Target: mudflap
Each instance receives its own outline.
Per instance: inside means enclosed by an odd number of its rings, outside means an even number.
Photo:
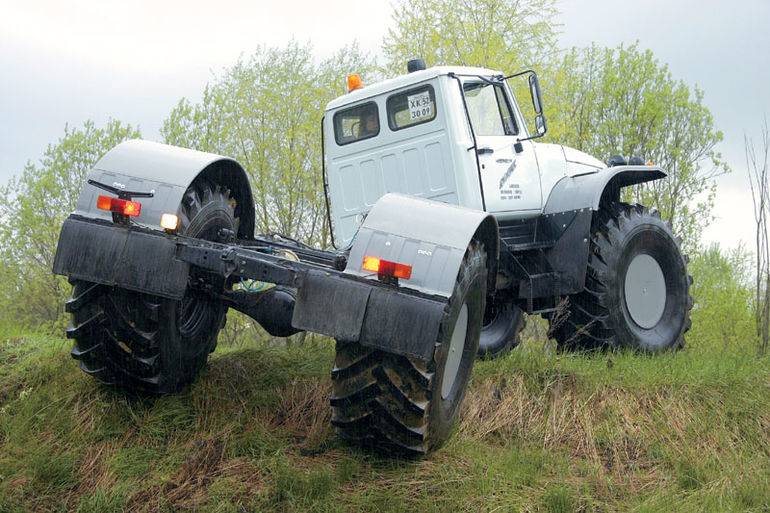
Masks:
[[[117,225],[69,217],[63,224],[54,261],[53,273],[68,277],[141,292],[177,300],[182,299],[188,283],[189,266],[175,257],[176,244],[164,237],[127,229],[115,229]]]
[[[447,300],[421,297],[392,287],[366,284],[318,271],[309,271],[304,277],[299,288],[292,323],[295,328],[319,333],[342,340],[358,342],[362,345],[427,361],[432,358]]]

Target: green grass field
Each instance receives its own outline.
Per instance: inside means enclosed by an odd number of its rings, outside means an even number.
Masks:
[[[384,512],[509,511],[770,511],[770,358],[759,358],[752,350],[705,350],[692,343],[686,351],[653,357],[622,353],[587,356],[557,354],[532,340],[501,360],[477,363],[457,431],[446,447],[422,460],[396,460],[339,443],[329,427],[328,378],[333,356],[332,343],[318,338],[305,347],[269,348],[264,342],[219,348],[199,381],[182,395],[140,400],[99,386],[76,368],[66,340],[36,336],[6,336],[0,343],[0,511],[310,511],[380,511]]]

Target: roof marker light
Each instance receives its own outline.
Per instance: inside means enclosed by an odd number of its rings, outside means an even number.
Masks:
[[[351,74],[347,76],[347,92],[351,92],[355,90],[363,88],[364,86],[361,76],[358,74]]]

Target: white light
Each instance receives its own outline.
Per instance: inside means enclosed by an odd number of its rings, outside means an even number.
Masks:
[[[178,225],[178,217],[173,214],[164,213],[161,217],[160,226],[168,230],[176,230]]]

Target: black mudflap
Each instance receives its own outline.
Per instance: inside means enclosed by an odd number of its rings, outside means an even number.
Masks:
[[[432,358],[433,352],[446,302],[412,295],[395,288],[365,284],[320,272],[307,272],[299,289],[292,324],[295,328],[320,333],[343,341],[358,342],[362,345],[427,361]]]
[[[115,225],[70,217],[66,219],[62,227],[53,268],[54,273],[72,278],[126,289],[178,300],[183,298],[187,284],[189,271],[189,265],[175,258],[176,243],[168,238],[135,230],[124,229]]]

